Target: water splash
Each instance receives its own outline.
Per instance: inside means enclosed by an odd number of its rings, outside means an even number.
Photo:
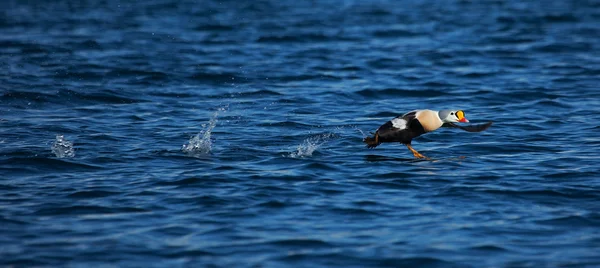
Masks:
[[[52,152],[59,158],[67,158],[74,157],[75,155],[75,151],[73,145],[73,143],[69,141],[64,138],[64,135],[56,135],[56,138],[51,148]]]
[[[304,140],[303,143],[298,146],[296,151],[289,154],[289,157],[296,158],[300,158],[305,157],[312,156],[313,152],[315,151],[324,144],[332,138],[336,134],[332,133],[328,133],[319,135],[311,137]]]
[[[194,156],[198,156],[205,155],[211,152],[212,146],[211,134],[213,130],[216,126],[219,113],[225,111],[227,107],[223,107],[214,112],[208,124],[203,124],[202,126],[204,129],[194,136],[191,137],[187,144],[182,145],[182,151],[189,155]]]
[[[365,133],[365,132],[358,128],[359,127],[354,126],[354,129],[359,132],[360,132],[363,138],[363,139],[369,136],[369,135]]]

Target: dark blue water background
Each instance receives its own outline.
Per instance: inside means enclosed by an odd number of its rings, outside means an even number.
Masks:
[[[189,1],[155,0],[133,3],[118,1],[7,1],[0,7],[0,264],[20,266],[206,266],[312,267],[323,266],[354,267],[374,266],[415,267],[600,267],[600,3],[596,1],[258,1]],[[414,140],[413,146],[434,161],[414,161],[409,151],[401,144],[386,144],[368,151],[360,139],[397,114],[420,109],[462,108],[473,123],[496,122],[487,132],[469,133],[447,128]]]

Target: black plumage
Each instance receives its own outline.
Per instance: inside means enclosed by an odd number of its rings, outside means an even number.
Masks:
[[[445,127],[458,128],[465,131],[470,132],[481,132],[487,129],[491,126],[493,122],[491,120],[490,122],[483,124],[476,125],[462,126],[458,125],[454,123],[444,123],[442,127]]]
[[[404,120],[406,123],[405,128],[401,129],[394,127],[393,121],[388,121],[378,128],[373,137],[369,137],[365,138],[364,142],[366,143],[368,148],[374,148],[383,142],[398,142],[410,145],[412,140],[413,139],[425,133],[426,133],[423,127],[419,121],[416,117],[416,111],[397,117],[393,120]]]

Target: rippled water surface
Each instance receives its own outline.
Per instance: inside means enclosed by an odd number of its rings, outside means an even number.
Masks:
[[[600,4],[596,1],[336,1],[190,1],[152,0],[134,4],[120,1],[7,1],[0,6],[0,266],[163,266],[354,267],[377,266],[410,267],[600,267]],[[433,161],[414,160],[411,153],[401,144],[385,144],[369,151],[360,140],[395,115],[422,108],[437,109],[464,109],[472,123],[495,121],[490,129],[479,134],[446,128],[415,139],[413,146]]]

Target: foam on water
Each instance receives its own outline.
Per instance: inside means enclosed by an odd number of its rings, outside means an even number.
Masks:
[[[75,151],[73,145],[73,143],[69,141],[64,138],[64,135],[56,135],[56,139],[51,148],[52,152],[54,153],[56,157],[61,158],[67,158],[74,157],[75,155]]]
[[[182,151],[189,155],[194,156],[198,156],[205,155],[211,152],[212,148],[212,142],[211,137],[212,131],[216,126],[219,113],[224,111],[227,109],[223,107],[215,111],[212,116],[208,124],[203,124],[202,126],[204,129],[197,134],[191,137],[187,144],[182,145]]]

